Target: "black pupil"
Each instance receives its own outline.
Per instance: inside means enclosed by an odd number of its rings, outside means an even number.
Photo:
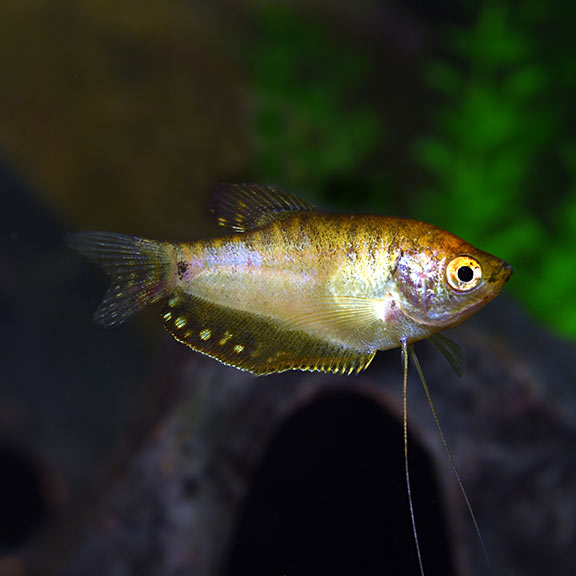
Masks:
[[[470,282],[473,278],[474,274],[472,269],[468,266],[462,266],[458,269],[457,273],[458,279],[462,282]]]

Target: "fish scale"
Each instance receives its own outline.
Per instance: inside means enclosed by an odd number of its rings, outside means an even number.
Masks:
[[[365,369],[376,351],[400,347],[431,336],[444,329],[459,324],[497,295],[512,273],[507,263],[432,225],[413,220],[366,214],[337,214],[319,211],[295,196],[269,187],[239,185],[221,189],[213,213],[219,223],[233,232],[223,237],[189,243],[170,244],[104,232],[73,235],[71,244],[103,267],[112,277],[111,286],[95,316],[100,324],[115,325],[152,302],[164,301],[163,317],[166,328],[181,342],[224,363],[259,374],[295,369],[345,372]]]

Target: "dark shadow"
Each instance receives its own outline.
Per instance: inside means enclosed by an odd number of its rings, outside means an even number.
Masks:
[[[41,526],[46,518],[47,512],[47,504],[46,497],[42,488],[41,474],[33,460],[27,455],[14,447],[0,446],[0,554],[4,551],[17,549],[25,545]]]
[[[415,575],[419,573],[410,519],[404,472],[402,424],[374,400],[360,394],[339,392],[322,397],[302,409],[287,422],[272,441],[251,486],[241,515],[224,575],[229,576],[298,576],[349,575],[360,576],[394,574]],[[430,457],[418,443],[410,441],[409,456],[415,512],[426,574],[448,576],[455,574],[441,498]]]

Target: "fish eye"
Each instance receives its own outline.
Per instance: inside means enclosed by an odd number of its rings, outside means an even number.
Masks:
[[[482,269],[478,261],[471,257],[467,256],[457,256],[450,261],[446,268],[446,278],[450,286],[454,289],[461,292],[466,292],[475,288],[479,283],[482,278]]]
[[[472,269],[468,266],[465,265],[458,268],[457,273],[458,279],[462,282],[467,283],[465,282],[470,282],[473,278],[474,277],[474,273]]]

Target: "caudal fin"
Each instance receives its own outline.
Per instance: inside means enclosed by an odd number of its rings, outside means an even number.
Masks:
[[[175,278],[172,251],[170,244],[124,235],[107,232],[74,233],[68,237],[68,244],[104,269],[110,277],[111,282],[102,302],[96,311],[94,317],[95,322],[106,327],[118,325],[136,312],[166,296],[174,287]]]

